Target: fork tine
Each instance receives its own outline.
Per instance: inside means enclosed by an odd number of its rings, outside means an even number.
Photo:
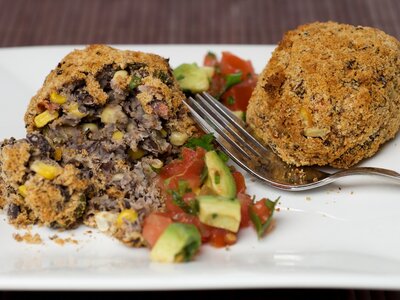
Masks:
[[[250,134],[246,128],[246,124],[235,115],[219,101],[214,98],[206,92],[201,93],[203,99],[214,109],[223,117],[228,120],[228,124],[232,124],[239,132],[243,136],[246,138],[247,142],[257,148],[258,151],[262,157],[266,157],[271,155],[271,150],[262,145],[261,143]]]
[[[183,102],[189,110],[193,117],[197,123],[206,134],[213,133],[214,133],[214,131],[211,125],[206,122],[197,112],[194,108],[193,109],[187,101],[188,100],[183,100]]]
[[[214,108],[207,102],[205,101],[201,95],[196,95],[196,97],[199,101],[201,103],[201,107],[203,108],[228,132],[236,142],[240,143],[244,149],[249,149],[253,154],[257,156],[262,157],[262,156],[257,149],[255,149],[239,134],[237,132],[225,118],[224,120],[223,116],[222,116],[215,112]]]
[[[215,136],[216,140],[224,152],[239,166],[250,174],[258,179],[263,181],[274,186],[278,187],[285,186],[274,182],[262,175],[254,168],[250,167],[253,163],[251,157],[248,156],[246,152],[241,151],[236,147],[230,143],[231,140],[225,138],[217,133]],[[207,133],[215,133],[211,125],[204,119],[200,115],[188,102],[184,100],[184,104],[187,106],[191,113],[193,118],[194,118],[202,129]],[[191,103],[198,103],[191,98]]]
[[[241,147],[237,144],[230,138],[229,138],[225,132],[223,127],[202,107],[196,102],[193,98],[189,97],[189,102],[185,102],[185,103],[189,108],[196,119],[197,120],[199,119],[203,119],[197,111],[200,111],[202,115],[204,115],[214,126],[215,127],[211,126],[214,130],[212,132],[216,131],[219,135],[223,137],[236,151],[240,152],[243,157],[244,155],[247,159],[251,159],[251,158],[248,153],[245,152],[242,147]],[[209,124],[207,125],[210,126]]]

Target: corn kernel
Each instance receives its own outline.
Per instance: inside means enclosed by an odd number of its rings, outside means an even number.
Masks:
[[[124,174],[120,173],[115,174],[112,178],[112,181],[119,181],[123,179],[124,178]]]
[[[68,113],[75,117],[79,118],[83,118],[83,117],[87,116],[87,113],[81,113],[83,112],[79,111],[79,107],[78,103],[74,103],[70,105],[67,108]]]
[[[115,141],[121,141],[123,139],[124,135],[121,131],[115,131],[112,136],[112,140]]]
[[[59,94],[55,92],[52,92],[50,95],[50,101],[57,104],[64,104],[66,101],[66,97]]]
[[[164,165],[162,161],[158,159],[156,159],[151,162],[151,166],[156,169],[161,169],[163,166]]]
[[[125,209],[118,215],[117,220],[116,222],[117,226],[122,226],[125,220],[132,223],[136,221],[138,217],[138,216],[137,212],[133,209]]]
[[[124,70],[120,70],[116,72],[115,73],[113,77],[113,79],[117,79],[115,78],[119,77],[123,79],[124,79],[128,77],[128,72]]]
[[[38,115],[34,118],[34,122],[37,128],[39,128],[43,127],[50,122],[58,118],[59,114],[57,111],[51,111],[47,110]]]
[[[25,198],[27,195],[27,189],[25,185],[22,185],[18,187],[18,192],[21,196]]]
[[[137,160],[143,157],[146,153],[144,150],[140,149],[139,149],[136,151],[134,151],[130,149],[128,152],[129,157],[134,160]]]
[[[62,157],[63,152],[62,149],[63,148],[57,147],[56,147],[54,151],[54,158],[56,161],[60,161]]]
[[[82,128],[81,126],[83,132],[85,133],[89,131],[92,132],[96,132],[98,130],[98,126],[96,124],[92,123],[86,123],[82,124]]]
[[[307,108],[301,107],[300,112],[300,117],[302,120],[305,126],[309,127],[312,126],[312,118],[311,114]]]
[[[104,108],[100,116],[101,117],[101,121],[106,124],[113,124],[117,123],[120,118],[124,115],[122,111],[121,112],[121,107],[117,106],[113,106],[109,105]]]
[[[304,135],[308,137],[320,137],[322,138],[326,136],[330,131],[329,129],[325,128],[317,128],[314,127],[310,128],[306,128],[304,131]]]
[[[60,168],[57,166],[41,161],[34,161],[30,167],[31,170],[38,174],[46,179],[51,180],[57,177],[61,172]]]
[[[163,138],[167,137],[168,134],[166,130],[165,129],[161,129],[160,131],[161,135]]]
[[[181,146],[187,141],[188,137],[189,136],[185,133],[177,132],[172,132],[169,139],[171,144],[175,145],[176,146]]]

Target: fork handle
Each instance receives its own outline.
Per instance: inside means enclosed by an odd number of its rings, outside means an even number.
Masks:
[[[337,179],[343,177],[354,175],[375,175],[382,176],[388,178],[394,179],[400,183],[400,175],[399,173],[392,170],[382,168],[368,167],[355,167],[357,168],[353,168],[340,171],[335,173],[330,176],[330,178],[335,179]]]

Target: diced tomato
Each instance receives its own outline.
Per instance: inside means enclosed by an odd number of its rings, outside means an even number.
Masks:
[[[256,78],[248,78],[243,81],[233,86],[227,91],[222,95],[221,100],[225,106],[227,106],[230,110],[235,111],[241,111],[245,112],[247,109],[248,103],[254,89],[256,85]]]
[[[243,80],[254,75],[254,69],[251,62],[248,60],[244,60],[237,56],[229,52],[222,52],[222,56],[220,64],[220,69],[222,74],[226,75],[234,73],[242,72],[242,80]]]
[[[246,187],[245,180],[242,174],[238,171],[234,171],[232,174],[233,177],[235,181],[237,192],[237,194],[241,193],[245,193],[246,189]]]
[[[208,52],[204,58],[203,65],[206,66],[210,67],[214,67],[218,65],[218,60],[215,54],[211,52]]]
[[[209,243],[213,246],[218,248],[226,246],[235,244],[237,240],[237,238],[236,234],[226,230],[217,228],[212,228]]]
[[[166,207],[168,211],[174,214],[184,212],[181,208],[174,204],[172,196],[168,191],[172,190],[177,191],[179,186],[179,181],[184,181],[188,184],[188,188],[193,191],[201,187],[201,174],[205,166],[204,156],[206,152],[203,148],[198,148],[195,150],[187,148],[182,148],[182,159],[178,159],[171,162],[162,168],[158,178],[159,186],[163,192],[166,199]],[[185,195],[184,200],[189,201],[191,197],[192,199],[196,196],[193,193]]]
[[[195,150],[188,148],[184,147],[182,150],[182,159],[178,159],[171,162],[167,165],[162,168],[159,176],[164,180],[175,176],[184,174],[190,166],[192,162],[198,159],[203,159],[206,151],[202,148],[198,148]]]
[[[249,207],[251,206],[252,202],[252,200],[250,196],[244,193],[238,193],[237,198],[239,199],[241,206],[241,221],[240,226],[241,228],[248,227],[250,224],[250,220]]]
[[[215,67],[217,71],[214,74],[208,92],[215,97],[220,98],[221,102],[226,106],[233,111],[241,111],[246,112],[249,100],[256,85],[257,80],[257,76],[254,71],[254,69],[250,61],[241,59],[240,57],[236,56],[229,52],[222,52],[222,57],[220,62],[217,61],[215,56],[206,55],[204,62],[205,65],[211,65]],[[232,86],[227,90],[225,90],[226,86],[226,77],[233,74],[237,73],[242,72],[241,80],[242,81]]]
[[[264,198],[255,203],[251,208],[254,213],[259,217],[262,223],[265,223],[271,214],[271,212],[269,208],[265,205],[266,199]]]
[[[143,226],[142,234],[144,238],[150,246],[151,247],[153,247],[158,239],[164,231],[168,226],[168,225],[172,223],[172,220],[167,214],[155,212],[146,217],[144,221]]]
[[[200,187],[201,181],[201,174],[204,168],[205,164],[204,160],[204,156],[206,152],[203,148],[198,147],[196,150],[185,148],[182,149],[182,160],[176,160],[170,163],[163,168],[158,176],[165,182],[166,180],[168,184],[164,188],[164,190],[173,189],[177,189],[179,180],[184,180],[188,182],[190,188],[193,190]]]

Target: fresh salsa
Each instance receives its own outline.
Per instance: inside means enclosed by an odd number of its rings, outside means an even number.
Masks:
[[[179,66],[174,70],[174,74],[183,90],[190,93],[196,93],[206,91],[226,105],[230,109],[238,115],[244,117],[247,109],[248,103],[257,81],[257,75],[254,70],[252,64],[249,60],[245,60],[229,52],[222,52],[220,60],[213,52],[209,52],[204,56],[203,66],[200,67],[196,64],[183,64]]]
[[[211,134],[197,138],[192,138],[182,150],[181,157],[171,162],[162,168],[158,176],[158,183],[166,200],[166,211],[152,213],[144,220],[143,236],[151,249],[151,260],[161,262],[179,262],[191,260],[197,252],[201,244],[207,243],[215,247],[222,247],[236,244],[239,229],[253,225],[259,237],[263,236],[270,227],[276,201],[272,201],[265,198],[255,202],[253,198],[246,193],[246,184],[242,174],[226,164],[227,159],[224,154],[214,149]]]

